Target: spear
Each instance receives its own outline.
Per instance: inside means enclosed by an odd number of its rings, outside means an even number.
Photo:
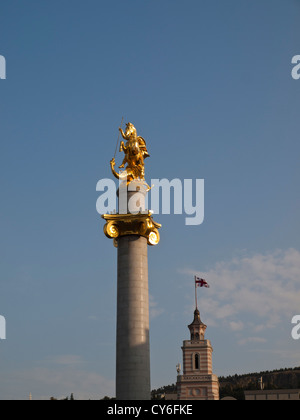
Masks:
[[[115,151],[114,158],[115,159],[118,146],[119,143],[120,131],[119,132],[117,142]],[[122,117],[121,124],[121,128],[122,126],[124,117]]]

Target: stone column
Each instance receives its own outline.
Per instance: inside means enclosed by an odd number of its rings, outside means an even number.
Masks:
[[[117,353],[116,376],[116,397],[120,400],[150,400],[150,359],[149,336],[149,308],[148,275],[147,238],[136,235],[129,235],[118,238],[118,281],[117,314]]]
[[[149,331],[149,303],[148,280],[148,266],[147,245],[156,245],[159,241],[158,229],[162,226],[152,220],[151,213],[145,210],[145,198],[147,190],[144,182],[135,180],[129,186],[121,184],[118,192],[119,200],[119,213],[115,214],[102,216],[107,222],[103,229],[106,236],[114,239],[114,244],[118,248],[117,291],[117,331],[116,374],[116,399],[121,400],[150,400],[150,354]]]

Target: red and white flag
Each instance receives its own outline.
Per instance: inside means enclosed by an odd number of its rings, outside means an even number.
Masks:
[[[203,279],[196,276],[195,277],[195,283],[196,287],[204,287],[208,288],[210,287],[206,280]]]

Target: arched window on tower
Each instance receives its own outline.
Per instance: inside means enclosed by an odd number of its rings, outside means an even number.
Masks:
[[[194,361],[195,359],[194,367],[195,365],[195,370],[199,370],[200,368],[200,358],[199,354],[195,354],[195,358]]]

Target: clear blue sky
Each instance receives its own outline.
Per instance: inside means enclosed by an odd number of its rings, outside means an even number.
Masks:
[[[201,318],[208,326],[207,335],[214,347],[213,369],[218,376],[299,365],[300,342],[291,339],[291,317],[300,313],[299,136],[300,82],[291,78],[292,57],[300,53],[299,0],[190,0],[186,2],[175,0],[129,1],[69,0],[21,1],[11,0],[1,5],[0,28],[0,52],[7,60],[7,80],[0,80],[0,184],[1,192],[0,223],[0,312],[7,320],[7,339],[0,342],[0,399],[26,399],[31,391],[35,399],[64,396],[73,392],[77,398],[96,398],[114,394],[116,298],[116,250],[103,233],[103,221],[96,211],[98,179],[110,177],[109,159],[113,156],[121,117],[133,123],[146,140],[151,157],[146,162],[146,178],[205,178],[205,222],[199,226],[185,226],[184,215],[157,215],[154,219],[162,224],[160,245],[149,250],[149,276],[151,299],[151,342],[152,388],[176,382],[176,365],[181,359],[181,343],[189,337],[187,326],[192,320],[194,307],[193,274],[203,275],[212,287],[199,292]]]

